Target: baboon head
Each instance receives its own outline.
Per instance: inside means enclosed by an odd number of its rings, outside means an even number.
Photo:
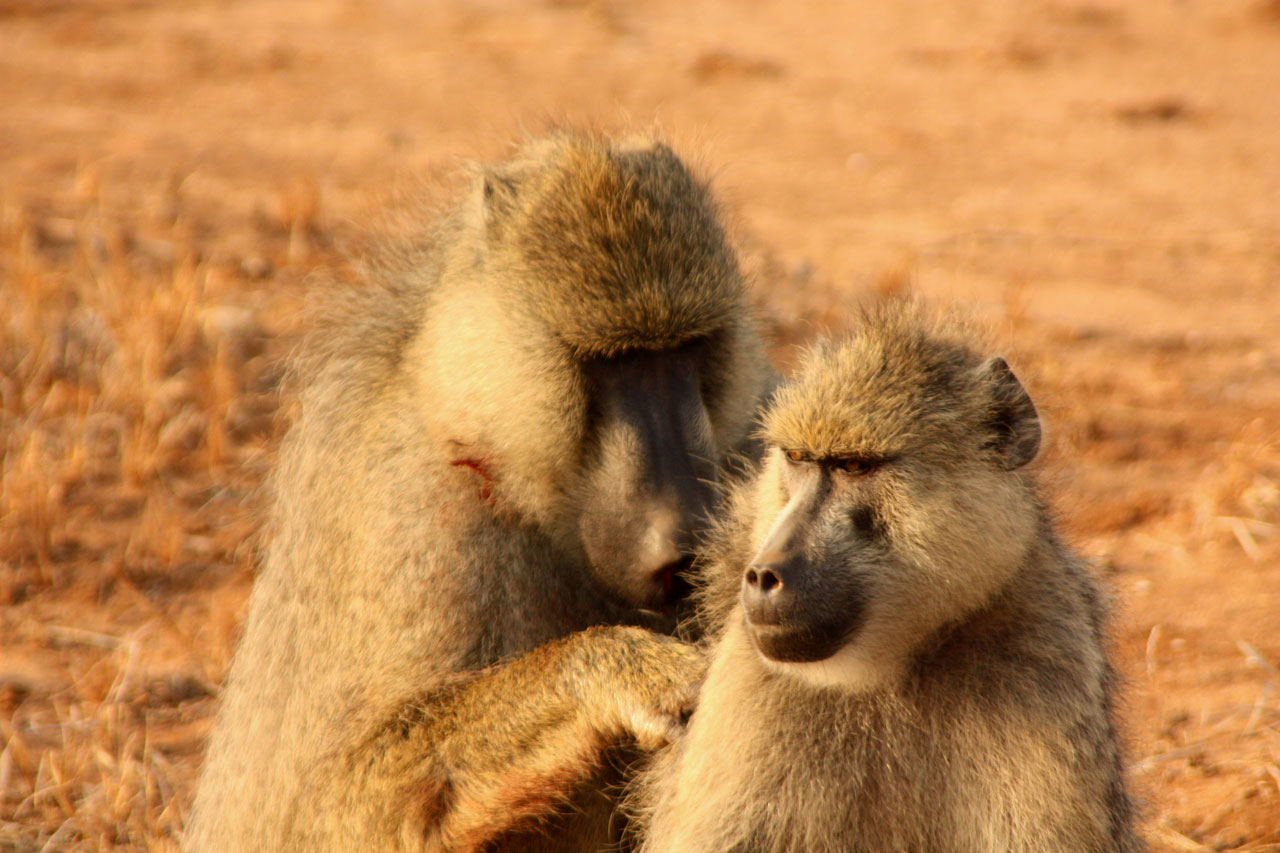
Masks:
[[[1040,440],[1039,420],[1029,397],[1002,358],[980,359],[953,328],[929,324],[918,310],[899,309],[871,317],[848,341],[812,350],[794,382],[781,390],[765,416],[765,434],[770,448],[759,486],[755,532],[758,550],[741,573],[741,596],[746,628],[761,656],[771,665],[821,683],[849,685],[872,682],[901,668],[911,652],[942,625],[982,605],[1017,568],[1035,534],[1034,498],[1020,469],[1036,455]]]
[[[668,147],[649,141],[623,146],[574,135],[559,135],[527,145],[514,159],[479,175],[463,241],[450,260],[467,292],[439,295],[424,337],[451,360],[423,373],[425,382],[447,382],[459,391],[432,412],[463,466],[484,478],[484,496],[498,512],[507,512],[558,539],[568,553],[577,553],[598,583],[620,601],[640,608],[661,609],[679,596],[693,540],[715,502],[717,469],[730,449],[747,435],[767,369],[745,302],[743,282],[711,198]]]

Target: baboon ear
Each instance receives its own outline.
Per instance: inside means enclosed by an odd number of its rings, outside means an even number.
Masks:
[[[1003,359],[996,356],[986,362],[980,369],[987,380],[993,397],[992,416],[989,426],[994,434],[992,444],[1001,459],[1006,470],[1014,470],[1030,462],[1038,451],[1041,440],[1041,428],[1037,412],[1027,392]]]

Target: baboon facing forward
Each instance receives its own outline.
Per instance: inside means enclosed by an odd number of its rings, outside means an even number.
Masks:
[[[961,330],[908,307],[872,315],[849,340],[813,350],[795,382],[781,389],[764,417],[769,450],[756,479],[737,486],[709,562],[704,604],[716,641],[709,673],[687,734],[646,773],[635,796],[649,852],[701,851],[1129,851],[1137,848],[1111,715],[1113,675],[1103,650],[1103,603],[1088,570],[1057,538],[1025,466],[1039,450],[1040,426],[1032,401],[1002,359],[980,360]]]
[[[198,851],[464,850],[536,841],[540,831],[561,833],[548,845],[563,850],[598,843],[609,809],[591,783],[607,748],[628,738],[648,747],[665,741],[702,667],[700,656],[674,640],[631,625],[668,623],[693,534],[710,508],[717,463],[745,438],[768,374],[736,265],[708,193],[669,149],[652,141],[628,145],[563,134],[529,143],[509,162],[481,173],[466,204],[444,219],[423,250],[402,252],[352,295],[350,309],[315,335],[304,362],[299,414],[280,451],[272,542],[254,591],[195,804],[186,846]]]

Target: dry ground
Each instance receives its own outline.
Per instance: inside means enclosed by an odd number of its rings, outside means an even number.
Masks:
[[[256,495],[278,434],[278,359],[296,333],[308,274],[334,265],[387,201],[454,172],[464,157],[495,158],[520,131],[560,119],[610,128],[656,124],[717,177],[786,364],[795,343],[846,324],[854,300],[913,291],[988,319],[1045,411],[1053,438],[1041,466],[1071,537],[1096,558],[1118,599],[1116,655],[1129,680],[1125,720],[1155,850],[1280,849],[1280,190],[1280,5],[1274,0],[1052,0],[692,3],[687,0],[518,2],[435,0],[0,0],[0,760],[0,849],[172,848],[180,831],[255,564]]]

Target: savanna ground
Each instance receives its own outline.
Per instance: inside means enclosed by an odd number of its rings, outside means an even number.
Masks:
[[[694,3],[303,0],[0,0],[0,767],[0,849],[173,848],[181,829],[253,574],[262,481],[286,415],[276,397],[281,359],[302,327],[304,295],[317,270],[335,270],[395,198],[448,195],[464,158],[500,158],[512,138],[556,120],[613,129],[656,126],[711,174],[735,216],[735,230],[784,368],[798,343],[849,324],[854,302],[916,293],[985,318],[1040,404],[1051,431],[1041,468],[1070,537],[1094,558],[1117,598],[1115,655],[1129,682],[1124,717],[1152,848],[1280,850],[1280,88],[1280,5],[1272,0],[1098,0]]]

